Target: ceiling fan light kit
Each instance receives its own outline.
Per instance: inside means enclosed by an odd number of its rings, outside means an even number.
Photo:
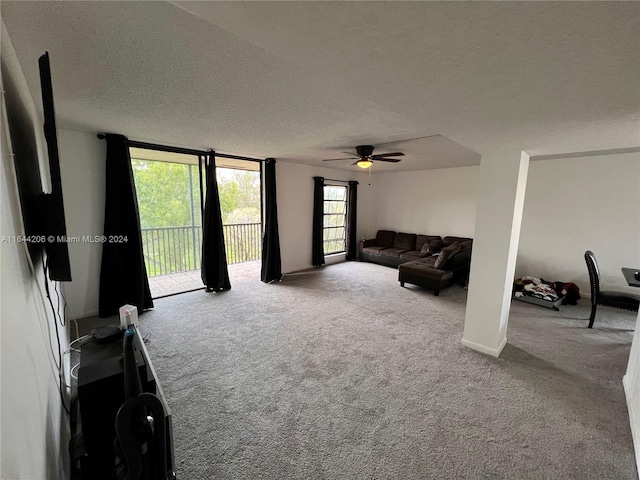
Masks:
[[[361,168],[365,169],[371,167],[371,165],[374,163],[370,160],[364,159],[356,162],[356,165]]]

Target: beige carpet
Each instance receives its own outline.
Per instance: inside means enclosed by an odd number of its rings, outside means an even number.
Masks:
[[[601,308],[593,330],[587,329],[588,301],[556,311],[518,302],[512,304],[507,346],[498,360],[461,347],[466,291],[454,285],[437,296],[419,287],[400,288],[395,269],[364,263],[350,262],[285,277],[280,284],[266,285],[257,279],[236,282],[230,292],[213,294],[200,291],[157,300],[155,309],[141,316],[140,331],[150,339],[148,348],[173,413],[174,437],[178,479],[205,479],[634,479],[636,468],[622,381],[635,325],[635,314]]]

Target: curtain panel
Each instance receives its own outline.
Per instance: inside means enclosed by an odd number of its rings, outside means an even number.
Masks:
[[[203,228],[201,266],[201,277],[207,292],[219,292],[231,289],[228,272],[222,219],[216,173],[215,152],[211,151],[205,157],[201,157],[200,168],[200,175],[204,169],[206,194],[202,216]]]
[[[313,177],[314,183],[314,197],[313,212],[312,249],[312,265],[318,267],[325,264],[323,241],[324,211],[324,177]]]
[[[280,248],[277,212],[276,168],[276,161],[272,158],[267,158],[263,164],[264,172],[265,206],[265,222],[263,239],[262,254],[261,280],[266,283],[278,281],[282,278],[281,264],[281,252]]]
[[[348,260],[356,260],[358,251],[357,234],[357,195],[358,181],[349,181],[349,186],[347,208],[347,221],[346,244],[346,251],[347,249],[346,258]]]
[[[107,145],[105,187],[105,206],[104,237],[119,241],[107,241],[103,243],[99,292],[99,317],[107,317],[118,314],[120,307],[126,304],[135,305],[141,313],[145,310],[153,307],[144,258],[138,204],[127,137],[120,135],[107,134],[106,139]]]

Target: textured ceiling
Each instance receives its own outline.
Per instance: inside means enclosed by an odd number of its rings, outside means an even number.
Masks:
[[[410,170],[479,164],[480,154],[507,149],[522,149],[533,155],[640,147],[640,3],[634,2],[15,2],[2,1],[0,9],[37,106],[40,102],[37,57],[46,50],[50,52],[59,127],[92,132],[118,132],[140,140],[314,164],[322,159],[346,156],[359,144],[382,145],[374,153],[399,150],[407,154],[399,164],[374,164],[374,172]],[[335,168],[355,169],[349,161],[322,164]],[[429,137],[406,142],[388,143],[418,137]]]

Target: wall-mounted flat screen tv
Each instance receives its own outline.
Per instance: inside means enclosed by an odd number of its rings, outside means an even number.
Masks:
[[[33,117],[29,112],[20,95],[19,81],[16,76],[6,72],[3,60],[3,83],[5,90],[5,102],[10,136],[26,239],[30,255],[34,264],[41,260],[43,251],[46,251],[46,264],[50,279],[57,281],[71,281],[71,273],[67,241],[66,224],[64,209],[53,92],[49,56],[46,51],[39,59],[39,63],[44,119],[43,131],[46,142],[46,155],[38,149],[37,135],[39,126],[34,126]],[[51,192],[44,192],[40,167],[41,163],[47,165],[51,181]]]

